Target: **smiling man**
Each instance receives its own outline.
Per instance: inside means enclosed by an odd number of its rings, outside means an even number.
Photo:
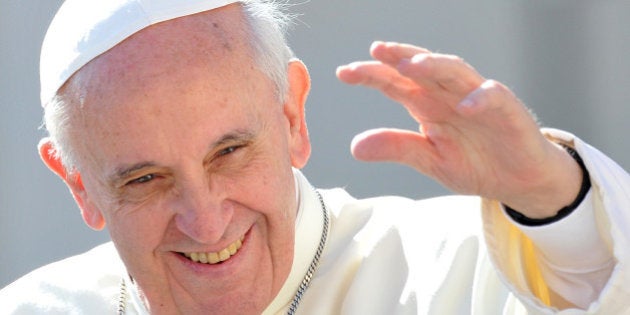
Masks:
[[[81,95],[83,107],[78,113],[78,103],[71,109],[69,126],[84,131],[80,138],[70,136],[68,145],[74,148],[80,179],[68,181],[90,227],[99,229],[108,223],[113,241],[130,274],[153,310],[173,313],[177,309],[185,313],[201,313],[207,310],[223,314],[230,312],[243,314],[261,312],[282,286],[290,270],[293,255],[296,196],[292,167],[302,167],[308,158],[309,148],[301,112],[301,102],[306,93],[307,79],[303,68],[291,66],[293,94],[282,107],[272,82],[254,64],[240,7],[234,5],[147,28],[86,66],[63,90],[70,95]],[[41,149],[45,158],[52,147],[44,143]],[[68,177],[66,170],[52,167],[61,177]]]
[[[353,154],[360,160],[401,162],[459,192],[483,197],[447,197],[418,201],[392,197],[355,200],[342,190],[315,190],[298,170],[307,164],[311,151],[304,112],[310,81],[305,65],[293,57],[282,35],[285,19],[276,4],[257,1],[186,0],[182,1],[66,1],[52,23],[41,51],[42,104],[50,137],[40,141],[39,152],[45,164],[68,184],[86,223],[95,230],[108,228],[112,242],[33,272],[0,291],[0,305],[10,313],[151,314],[511,314],[550,314],[565,309],[572,314],[622,314],[630,312],[626,302],[630,291],[628,212],[630,181],[625,171],[574,136],[553,129],[541,133],[525,107],[501,84],[484,78],[459,58],[404,44],[375,42],[370,51],[375,59],[339,67],[337,74],[342,81],[378,89],[407,108],[421,126],[419,132],[382,129],[364,133],[353,142]]]

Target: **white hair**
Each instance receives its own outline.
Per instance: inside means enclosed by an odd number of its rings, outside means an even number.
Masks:
[[[241,2],[247,25],[248,33],[248,42],[252,50],[254,63],[275,85],[277,97],[280,103],[284,103],[286,94],[288,90],[288,79],[287,75],[288,63],[295,56],[287,43],[286,32],[293,17],[285,12],[286,4],[275,1],[255,0],[242,0]],[[54,153],[61,161],[68,172],[75,172],[78,165],[76,150],[77,141],[80,141],[80,135],[72,133],[70,123],[73,112],[71,104],[82,104],[81,96],[72,89],[65,89],[72,77],[57,92],[55,96],[44,106],[44,122],[55,151]],[[70,144],[74,138],[74,145]]]
[[[282,9],[286,6],[275,1],[267,2],[256,0],[244,0],[243,4],[245,15],[249,24],[249,42],[253,51],[255,64],[275,83],[278,96],[281,102],[283,101],[288,88],[288,80],[287,75],[288,61],[295,56],[287,43],[285,35],[288,26],[291,22],[291,17]]]

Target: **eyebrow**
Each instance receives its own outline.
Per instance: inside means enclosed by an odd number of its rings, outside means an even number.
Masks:
[[[117,183],[119,182],[133,173],[144,168],[153,167],[157,165],[153,162],[142,162],[127,166],[121,166],[117,168],[109,178],[109,183]]]
[[[211,150],[216,149],[216,148],[229,143],[245,141],[251,141],[255,136],[251,131],[247,130],[240,129],[226,134],[218,140],[213,143],[210,147]]]
[[[233,144],[243,144],[251,142],[254,137],[255,137],[254,133],[248,130],[240,129],[231,132],[226,134],[216,141],[210,145],[208,153],[204,159],[204,164],[209,162],[212,158],[215,151],[219,148]]]

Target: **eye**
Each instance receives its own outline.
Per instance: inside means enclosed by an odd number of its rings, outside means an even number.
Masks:
[[[218,156],[224,156],[233,153],[238,150],[242,146],[231,146],[219,151]]]
[[[148,174],[143,176],[142,176],[132,180],[127,183],[127,185],[140,184],[146,183],[156,178],[155,174]]]

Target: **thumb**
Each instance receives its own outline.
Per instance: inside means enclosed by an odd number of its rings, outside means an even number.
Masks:
[[[424,173],[435,160],[435,156],[433,146],[426,136],[420,133],[406,130],[383,128],[381,129],[375,129],[366,131],[354,137],[351,146],[351,151],[353,155],[357,160],[373,162],[394,162],[406,165],[414,168]]]

